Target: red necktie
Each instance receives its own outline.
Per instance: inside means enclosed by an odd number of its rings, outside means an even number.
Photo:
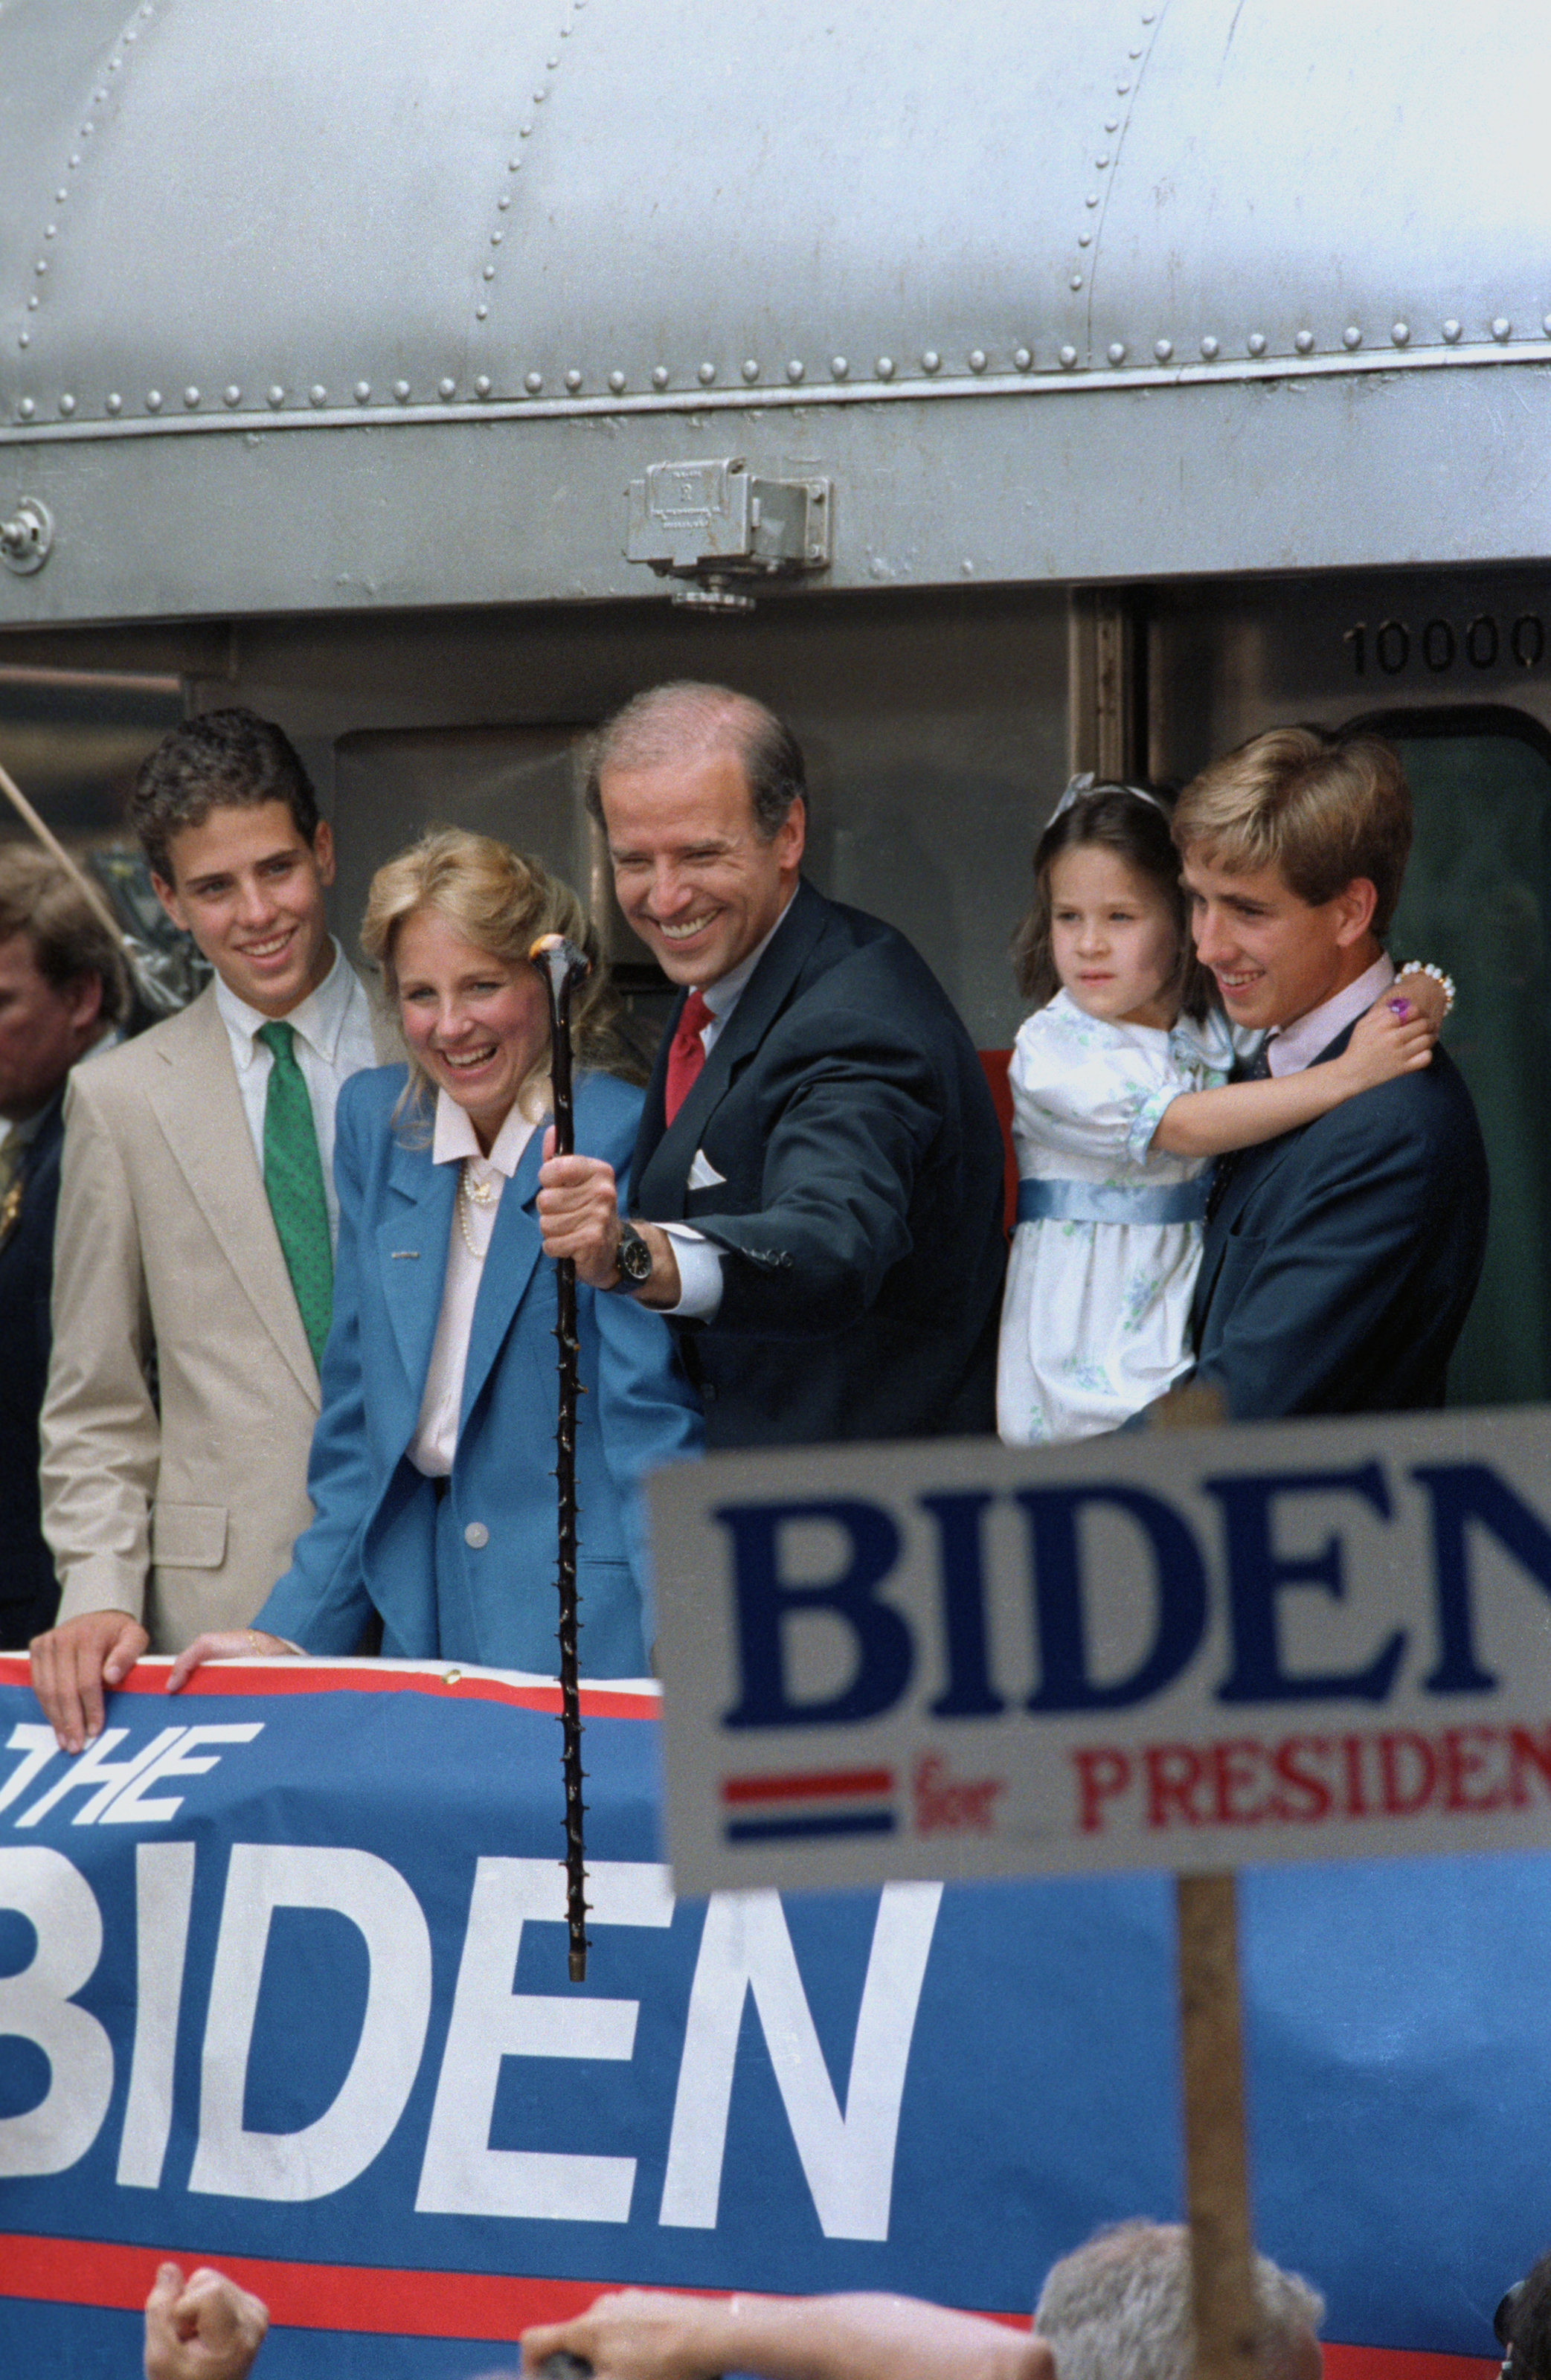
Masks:
[[[702,1033],[714,1015],[699,989],[690,990],[669,1049],[665,1091],[665,1120],[670,1125],[703,1066],[705,1054]]]

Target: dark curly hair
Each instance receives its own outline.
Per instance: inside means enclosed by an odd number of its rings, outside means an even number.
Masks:
[[[1120,783],[1096,783],[1055,815],[1045,829],[1034,852],[1034,899],[1014,934],[1011,949],[1018,988],[1036,1005],[1044,1005],[1061,987],[1052,953],[1050,879],[1055,860],[1067,851],[1094,845],[1108,849],[1164,898],[1176,927],[1179,959],[1166,990],[1177,994],[1181,1011],[1200,1021],[1212,1007],[1213,983],[1194,956],[1188,909],[1167,810],[1160,795]]]

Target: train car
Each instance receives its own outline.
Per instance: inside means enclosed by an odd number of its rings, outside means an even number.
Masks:
[[[1396,943],[1450,969],[1460,997],[1447,1037],[1480,1106],[1495,1176],[1491,1255],[1453,1378],[1462,1402],[1545,1399],[1551,1376],[1547,901],[1551,901],[1551,162],[1541,120],[1551,28],[1537,0],[1501,0],[1466,20],[1441,0],[1306,0],[1294,15],[1241,0],[446,0],[432,17],[409,1],[9,0],[0,18],[0,746],[63,832],[105,829],[125,768],[178,712],[240,700],[281,719],[312,768],[339,837],[342,927],[380,859],[427,817],[493,826],[587,885],[626,987],[648,1013],[664,988],[616,912],[576,765],[585,731],[630,691],[669,675],[746,686],[791,719],[811,759],[816,880],[902,926],[928,956],[985,1050],[1006,1049],[1020,1016],[1007,953],[1038,830],[1072,769],[1172,779],[1271,723],[1374,722],[1402,745],[1419,827]]]
[[[67,12],[19,0],[0,18],[6,168],[0,185],[0,713],[28,730],[128,679],[189,706],[243,699],[280,715],[313,764],[341,832],[345,918],[383,852],[428,812],[495,819],[605,892],[571,766],[577,734],[632,688],[674,673],[747,685],[793,717],[814,762],[816,876],[913,933],[987,1048],[1008,1043],[1019,1013],[1005,954],[1034,832],[1073,764],[1182,778],[1210,754],[1277,720],[1377,718],[1404,740],[1421,829],[1398,938],[1450,965],[1463,991],[1454,1038],[1492,1139],[1496,1191],[1492,1256],[1455,1383],[1472,1401],[1545,1394],[1548,1367],[1545,924],[1551,596],[1545,584],[1551,291],[1538,237],[1547,170],[1534,116],[1546,30],[1531,0],[1502,0],[1464,41],[1452,11],[1315,2],[1290,27],[1239,0],[899,7],[454,0],[430,44],[409,0],[358,10],[263,0],[233,23],[211,0],[89,0]]]

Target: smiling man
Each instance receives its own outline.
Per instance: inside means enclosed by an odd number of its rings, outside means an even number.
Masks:
[[[621,1220],[612,1170],[588,1158],[551,1159],[542,1171],[539,1212],[548,1253],[575,1257],[581,1279],[667,1313],[703,1399],[712,1448],[990,1431],[994,1425],[995,1357],[1004,1254],[1001,1135],[977,1054],[945,994],[913,948],[885,922],[828,901],[800,875],[808,818],[802,755],[788,728],[751,698],[715,686],[679,683],[638,696],[599,734],[588,798],[605,832],[623,913],[682,992],[651,1080],[630,1172],[632,1218]]]
[[[1429,1065],[1354,1098],[1303,1128],[1218,1162],[1191,1318],[1199,1379],[1218,1389],[1230,1418],[1431,1407],[1444,1402],[1446,1365],[1468,1310],[1484,1256],[1488,1196],[1484,1151],[1469,1091],[1441,1048]],[[1397,753],[1378,737],[1283,729],[1261,735],[1207,769],[1182,794],[1173,820],[1199,958],[1214,976],[1231,1023],[1264,1034],[1264,1065],[1279,1077],[1339,1056],[1359,1016],[1395,979],[1383,941],[1398,898],[1411,838],[1411,799]]]
[[[324,898],[335,868],[331,839],[302,763],[280,729],[243,710],[200,716],[166,736],[142,768],[131,810],[161,903],[213,965],[215,981],[188,1009],[70,1078],[54,1275],[55,1344],[43,1417],[43,1521],[63,1586],[58,1624],[32,1643],[32,1682],[63,1745],[76,1751],[102,1727],[103,1686],[117,1684],[141,1650],[177,1651],[204,1629],[245,1622],[287,1564],[292,1541],[311,1516],[304,1481],[332,1291],[334,1104],[342,1082],[376,1060],[366,993],[327,933]]]

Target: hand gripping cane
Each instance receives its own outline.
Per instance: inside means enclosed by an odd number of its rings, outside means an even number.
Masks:
[[[556,1259],[558,1373],[557,1463],[558,1561],[557,1565],[559,1673],[562,1698],[563,1759],[569,1980],[585,1980],[587,1952],[580,1717],[578,1679],[577,1502],[575,1458],[579,1385],[575,1264],[568,1257]],[[556,1156],[569,1156],[574,1148],[569,1010],[572,990],[592,970],[589,957],[561,935],[550,934],[536,940],[529,954],[545,985],[549,1002],[552,1038],[551,1066]]]

